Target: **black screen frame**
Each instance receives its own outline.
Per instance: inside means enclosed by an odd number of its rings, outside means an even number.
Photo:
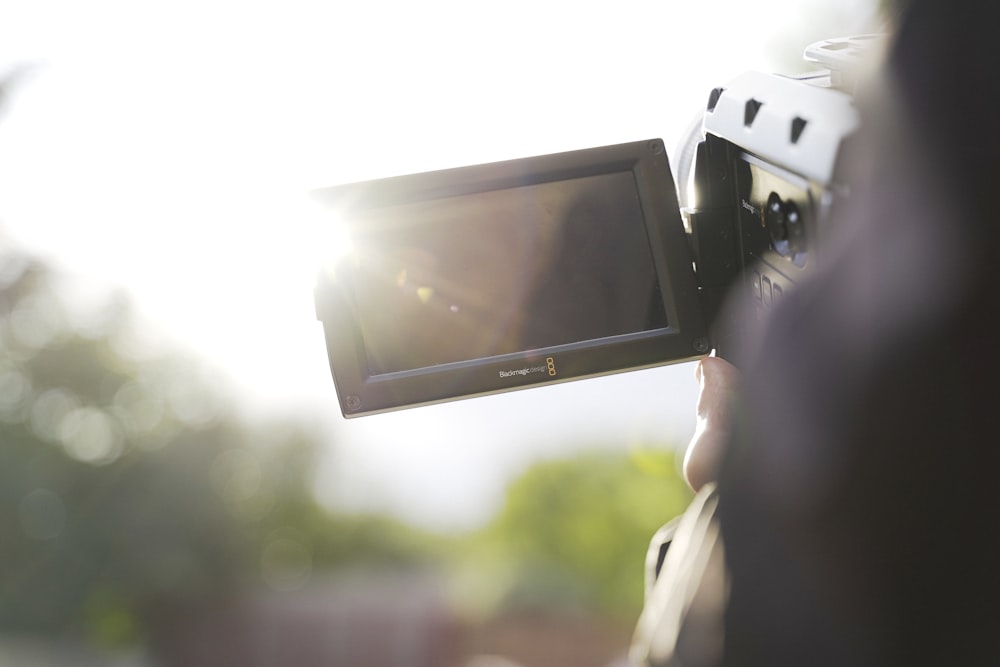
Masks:
[[[634,178],[641,214],[667,326],[652,330],[580,341],[544,348],[400,371],[373,374],[369,370],[357,305],[342,266],[332,265],[321,270],[315,292],[317,317],[323,324],[330,368],[344,417],[351,417],[609,374],[691,360],[709,351],[693,265],[694,260],[679,212],[673,179],[662,140],[655,139],[329,187],[312,192],[316,203],[350,227],[353,213],[374,209],[585,177],[627,172]]]

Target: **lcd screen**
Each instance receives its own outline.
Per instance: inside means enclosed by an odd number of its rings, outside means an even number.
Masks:
[[[353,250],[348,274],[369,373],[374,376],[664,328],[668,326],[633,172],[620,171],[354,211],[351,222]]]

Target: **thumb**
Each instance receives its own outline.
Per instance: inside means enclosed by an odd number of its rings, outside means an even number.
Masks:
[[[734,417],[734,405],[740,382],[740,372],[729,362],[717,357],[706,357],[699,362],[695,372],[699,385],[699,394],[696,409],[697,420],[695,432],[686,450],[683,466],[685,477],[693,489],[698,490],[703,485],[716,479],[720,460],[726,444],[731,434]]]

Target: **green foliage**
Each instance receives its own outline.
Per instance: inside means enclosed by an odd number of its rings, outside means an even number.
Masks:
[[[250,423],[231,407],[228,395],[204,364],[176,349],[155,343],[127,298],[108,294],[87,308],[69,302],[65,278],[37,262],[0,253],[0,536],[0,632],[83,638],[101,646],[120,646],[142,640],[155,642],[193,610],[204,610],[239,595],[265,590],[287,591],[306,586],[317,571],[350,563],[397,567],[424,564],[438,548],[429,538],[389,520],[333,516],[315,504],[311,491],[319,438],[308,424],[272,419]]]
[[[637,617],[642,602],[644,557],[651,535],[664,523],[681,512],[690,498],[690,492],[678,474],[672,451],[640,449],[629,455],[607,452],[586,454],[577,458],[543,463],[531,468],[509,488],[506,506],[483,537],[495,563],[503,562],[509,586],[504,603],[513,607],[538,607],[569,606],[631,621]]]
[[[465,538],[440,538],[383,517],[334,515],[317,504],[311,492],[319,437],[306,423],[277,420],[248,421],[234,410],[208,368],[178,350],[152,344],[142,322],[127,299],[111,294],[89,309],[71,305],[62,291],[62,277],[28,260],[17,270],[0,254],[0,536],[0,633],[33,633],[51,637],[84,639],[105,648],[145,641],[155,645],[194,610],[205,610],[248,592],[299,590],[325,571],[344,567],[399,571],[453,568],[456,584],[482,608],[496,602],[505,610],[573,609],[634,622],[641,603],[643,559],[650,536],[664,522],[681,511],[690,497],[669,451],[640,449],[628,454],[598,453],[535,465],[511,486],[505,507],[487,529]]]

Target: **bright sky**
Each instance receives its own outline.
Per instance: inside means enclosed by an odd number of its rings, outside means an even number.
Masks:
[[[319,325],[313,317],[312,286],[321,251],[305,199],[308,189],[336,183],[658,137],[673,147],[711,88],[748,69],[789,70],[810,41],[869,30],[874,0],[623,0],[613,3],[524,0],[497,2],[348,2],[177,0],[170,2],[5,0],[0,23],[0,75],[29,66],[0,120],[0,228],[23,245],[90,279],[127,286],[164,335],[193,346],[220,368],[258,410],[292,409],[321,417],[330,426],[332,459],[323,483],[324,496],[353,506],[387,510],[436,528],[476,525],[496,507],[507,479],[537,457],[556,455],[567,439],[625,447],[640,441],[686,440],[692,430],[695,387],[690,366],[659,369],[344,422],[337,408]]]

